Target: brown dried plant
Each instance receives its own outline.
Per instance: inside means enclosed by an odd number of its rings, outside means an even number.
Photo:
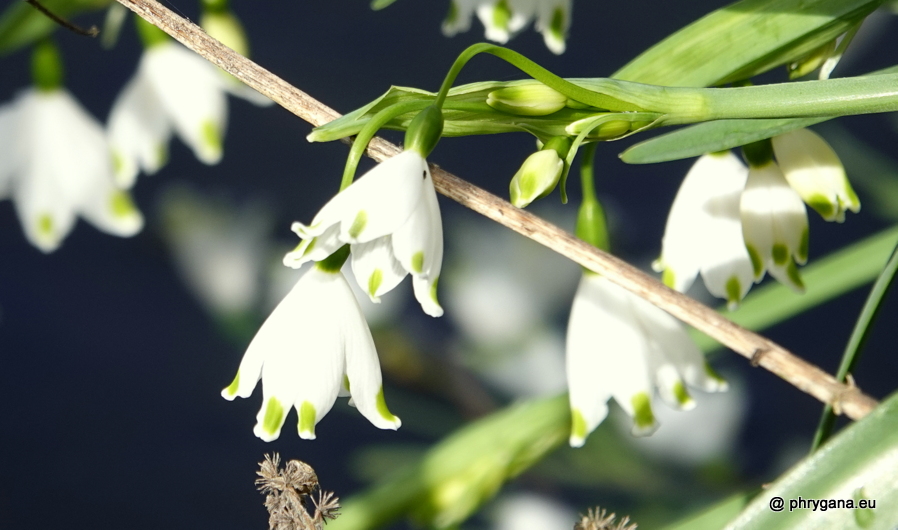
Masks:
[[[625,516],[620,522],[615,523],[616,514],[606,515],[606,510],[598,508],[593,509],[589,509],[586,516],[581,515],[581,521],[575,524],[574,530],[637,530],[637,523],[630,523],[629,516]]]
[[[339,514],[339,499],[331,492],[326,492],[321,490],[316,473],[308,464],[298,460],[289,460],[283,469],[280,468],[280,454],[265,455],[265,461],[260,463],[259,478],[255,482],[259,490],[266,495],[265,506],[269,512],[269,530],[321,530],[328,519],[335,519]]]

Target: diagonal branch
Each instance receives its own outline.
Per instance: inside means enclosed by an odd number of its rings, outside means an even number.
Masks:
[[[625,262],[578,239],[566,231],[470,183],[434,166],[432,174],[436,188],[443,195],[537,242],[587,268],[601,274],[710,336],[751,361],[753,365],[763,367],[839,412],[857,420],[869,413],[878,403],[855,386],[842,384],[832,376],[764,337],[740,327],[712,309],[666,286]],[[186,46],[314,126],[322,125],[339,117],[338,113],[257,64],[228,48],[205,33],[200,27],[177,15],[154,0],[116,0],[162,30]],[[400,153],[400,147],[376,137],[369,145],[368,154],[378,162]]]

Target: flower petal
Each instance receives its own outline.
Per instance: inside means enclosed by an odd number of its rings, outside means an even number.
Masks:
[[[572,409],[579,410],[585,423],[585,434],[590,432],[604,419],[604,410],[596,401],[604,403],[608,395],[613,396],[618,403],[634,420],[634,435],[650,434],[657,426],[651,407],[651,390],[646,355],[648,346],[643,333],[633,315],[633,309],[629,301],[630,294],[602,277],[585,273],[572,305],[567,338],[567,372]],[[572,436],[571,443],[575,444],[581,438]]]
[[[738,218],[738,195],[743,189],[748,170],[730,151],[723,154],[704,155],[697,160],[685,177],[672,204],[663,236],[661,258],[652,266],[658,270],[664,270],[663,279],[668,286],[682,292],[688,290],[700,269],[705,265],[711,270],[721,267],[728,269],[724,264],[732,258],[733,252],[722,253],[717,245],[725,245],[730,250],[734,245],[743,247],[740,222]],[[737,240],[733,242],[733,222],[739,231]],[[730,211],[735,193],[736,212]],[[716,283],[712,277],[713,288],[717,287]]]
[[[439,276],[443,251],[442,223],[440,209],[429,170],[421,188],[421,192],[417,207],[408,219],[393,233],[392,242],[393,253],[402,265],[408,272],[418,276],[428,276],[434,269]]]
[[[197,158],[207,164],[217,163],[222,155],[222,139],[226,125],[227,101],[224,92],[224,81],[215,67],[197,55],[178,44],[172,42],[156,45],[147,50],[141,60],[139,75],[144,75],[152,85],[156,94],[182,140],[193,150]]]
[[[165,114],[148,78],[139,73],[128,83],[116,99],[113,105],[108,122],[108,136],[113,155],[116,183],[123,188],[132,187],[140,170],[148,174],[154,173],[163,166],[167,158],[167,148],[171,135],[171,125]]]
[[[345,358],[345,371],[349,381],[349,389],[354,405],[377,428],[397,430],[401,425],[401,420],[389,411],[384,398],[380,365],[371,333],[358,305],[345,279],[341,273],[342,287],[346,296],[350,298],[354,308],[346,307],[338,321]],[[349,300],[345,304],[350,305]]]
[[[372,302],[379,303],[381,295],[390,291],[400,283],[407,273],[393,255],[391,236],[384,236],[369,242],[351,245],[352,263],[353,273],[359,286],[370,298]]]
[[[850,210],[856,213],[860,210],[860,202],[848,180],[843,166],[836,153],[824,139],[809,129],[798,129],[772,138],[772,144],[778,163],[790,185],[808,205],[815,209],[827,221],[843,222],[845,218],[845,211]]]
[[[286,254],[283,260],[284,265],[292,268],[297,269],[309,261],[319,261],[325,259],[345,244],[339,240],[339,225],[333,225],[315,236],[304,238],[294,250]],[[293,231],[302,237],[301,233],[304,227],[301,223],[295,222],[292,227]]]
[[[300,236],[304,239],[318,235],[334,224],[340,224],[340,240],[349,243],[363,243],[392,233],[407,220],[417,206],[421,196],[421,186],[428,173],[426,161],[415,151],[405,151],[383,162],[358,179],[323,206],[309,226],[298,226]]]

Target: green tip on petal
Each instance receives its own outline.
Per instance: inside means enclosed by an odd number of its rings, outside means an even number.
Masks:
[[[270,397],[266,405],[266,408],[262,423],[262,427],[265,432],[270,435],[273,435],[278,432],[283,422],[284,414],[284,410],[282,405],[276,397]]]
[[[564,39],[565,14],[563,9],[559,7],[555,9],[549,27],[550,33],[560,40]]]
[[[300,436],[304,439],[315,439],[316,412],[315,407],[308,401],[304,401],[301,406],[299,412],[299,421],[298,428]]]
[[[790,259],[790,254],[788,248],[785,244],[781,243],[775,243],[772,248],[772,256],[773,260],[776,265],[781,266],[785,265]]]
[[[576,408],[572,408],[571,411],[572,422],[570,440],[570,446],[579,447],[585,443],[585,439],[587,435],[587,424],[583,415],[580,410]]]
[[[805,201],[809,206],[820,214],[825,220],[830,221],[834,220],[837,216],[837,207],[832,203],[828,197],[822,194],[816,193],[806,198]]]
[[[415,253],[412,257],[411,264],[413,272],[420,274],[423,272],[424,260],[424,251],[420,251]]]
[[[344,374],[343,379],[343,385],[345,389],[345,390],[350,391],[350,381],[347,375]]]
[[[644,392],[639,392],[631,398],[631,402],[634,412],[634,421],[636,428],[640,431],[647,431],[652,429],[655,424],[655,418],[652,410],[650,396]]]
[[[741,282],[734,274],[726,283],[725,287],[727,295],[727,301],[729,310],[734,310],[738,305],[741,300],[742,292]]]
[[[665,268],[662,274],[662,281],[664,285],[674,290],[675,282],[675,274],[671,268]]]
[[[120,190],[116,190],[110,197],[110,207],[113,215],[120,218],[132,216],[137,211],[130,195],[124,191]]]
[[[694,403],[694,400],[688,392],[685,386],[682,381],[677,381],[674,385],[672,390],[678,404],[682,407],[687,407]]]
[[[436,277],[431,285],[430,290],[430,296],[434,303],[438,306],[440,305],[437,296],[437,285],[440,277]]]
[[[398,421],[398,418],[390,412],[386,403],[384,395],[383,387],[381,387],[376,397],[376,409],[380,416],[386,420],[394,423]]]
[[[43,214],[38,217],[37,224],[37,228],[39,233],[43,236],[48,237],[53,235],[54,231],[54,225],[52,216],[49,214]]]
[[[495,27],[507,30],[512,17],[512,13],[506,0],[501,0],[496,5],[493,12],[493,23]]]
[[[213,158],[217,158],[220,154],[222,150],[222,145],[221,136],[219,129],[213,121],[209,120],[205,120],[202,124],[201,135],[203,142],[209,151],[214,155]]]
[[[806,227],[802,234],[798,250],[798,260],[800,263],[804,263],[807,261],[809,250],[809,231]]]
[[[726,380],[715,371],[711,365],[706,362],[704,365],[704,371],[706,375],[711,379],[722,385],[727,385]]]
[[[239,386],[240,378],[240,374],[239,369],[234,379],[229,386],[224,389],[224,393],[233,398],[236,394]]]
[[[383,273],[381,269],[375,269],[372,273],[369,278],[368,285],[368,292],[369,296],[373,298],[376,297],[377,290],[381,286],[383,278]]]
[[[786,268],[786,272],[789,279],[792,285],[793,289],[801,293],[805,292],[805,286],[801,277],[799,271],[795,262],[790,260]]]
[[[360,210],[353,221],[348,231],[348,235],[353,239],[357,239],[358,237],[364,229],[367,223],[367,214],[364,210]]]
[[[749,255],[751,261],[754,277],[756,281],[760,279],[764,272],[764,264],[757,249],[753,245],[746,244],[746,249]]]

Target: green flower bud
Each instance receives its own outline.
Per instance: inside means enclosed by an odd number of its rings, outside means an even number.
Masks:
[[[537,199],[544,197],[553,191],[558,183],[565,166],[564,160],[571,146],[571,140],[565,136],[551,138],[539,151],[529,156],[511,180],[509,188],[511,203],[520,208],[525,207]]]
[[[411,122],[406,132],[404,144],[406,150],[414,150],[425,159],[431,153],[437,144],[442,134],[443,128],[443,118],[441,109],[431,105],[420,112]]]
[[[564,167],[564,162],[554,150],[541,150],[529,156],[511,180],[509,188],[511,203],[520,208],[525,207],[535,200],[544,197],[553,191],[559,180]]]
[[[796,79],[804,76],[814,71],[835,53],[836,49],[836,40],[834,39],[794,62],[788,64],[787,68],[790,80]]]
[[[205,31],[211,36],[245,57],[249,57],[249,47],[247,37],[241,23],[233,13],[227,10],[205,10],[201,16],[200,24]]]
[[[487,97],[487,104],[497,110],[512,114],[527,116],[543,116],[551,114],[566,107],[568,101],[568,97],[541,83],[535,82],[501,88],[490,92]]]
[[[41,91],[52,91],[58,89],[63,84],[64,71],[61,58],[58,49],[50,39],[45,39],[35,46],[32,56],[32,74],[34,83]]]
[[[602,207],[595,199],[584,200],[579,209],[575,233],[578,238],[604,251],[609,251],[610,247],[605,215]]]

